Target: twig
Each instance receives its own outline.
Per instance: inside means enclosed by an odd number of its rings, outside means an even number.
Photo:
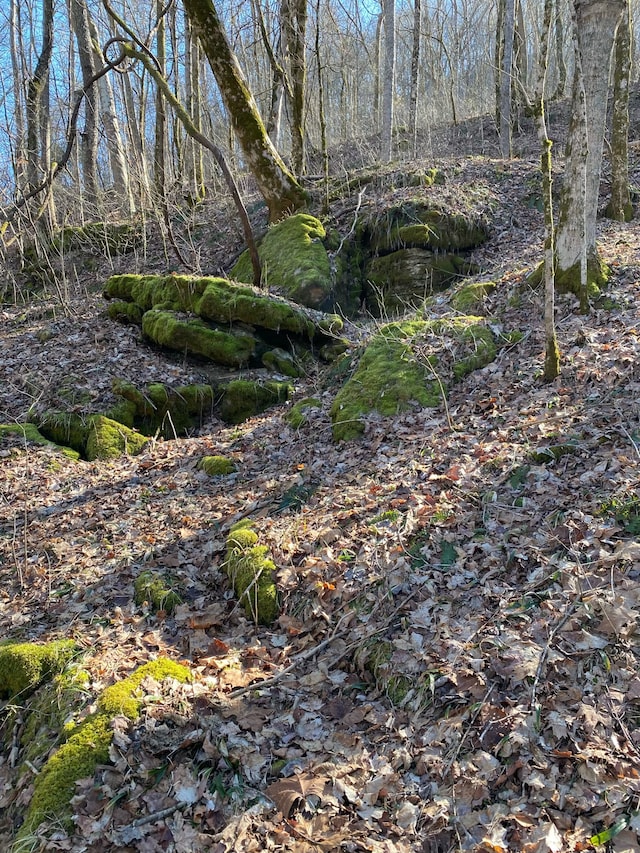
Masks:
[[[540,656],[532,688],[530,704],[531,709],[535,710],[536,697],[537,689],[548,654],[552,643],[556,636],[569,619],[575,609],[577,604],[582,601],[582,595],[578,595],[571,603],[565,613],[553,628],[550,633]]]
[[[449,773],[453,764],[456,760],[460,753],[473,724],[493,691],[496,685],[492,683],[486,692],[483,698],[478,704],[470,718],[469,723],[458,744],[453,754],[445,766],[442,775],[444,777]]]

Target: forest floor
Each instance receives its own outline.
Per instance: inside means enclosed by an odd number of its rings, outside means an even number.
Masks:
[[[315,395],[323,404],[298,431],[289,427],[280,407],[233,428],[212,420],[187,439],[153,442],[141,455],[108,462],[73,462],[55,451],[7,438],[0,446],[0,637],[35,640],[75,638],[90,679],[77,716],[90,713],[101,690],[139,665],[163,655],[190,664],[195,683],[149,685],[141,718],[117,725],[109,763],[76,786],[73,832],[49,827],[40,849],[78,851],[387,851],[579,851],[605,844],[618,853],[640,849],[640,218],[626,224],[599,220],[599,246],[613,273],[607,293],[582,317],[572,298],[561,297],[556,310],[563,372],[551,386],[540,383],[544,344],[542,294],[525,283],[541,256],[543,215],[529,202],[538,162],[533,153],[510,161],[474,156],[429,160],[447,174],[447,186],[481,183],[496,201],[490,240],[472,256],[498,287],[485,303],[485,313],[524,339],[450,390],[447,408],[416,410],[390,418],[371,414],[361,441],[333,444],[328,411],[335,393],[319,373],[296,381],[296,399]],[[31,405],[64,386],[89,390],[98,409],[113,375],[175,384],[201,379],[203,369],[149,348],[135,328],[111,324],[96,288],[109,272],[99,268],[60,298],[0,307],[0,423],[23,418]],[[236,520],[248,517],[275,561],[283,614],[270,629],[253,625],[235,603],[222,568],[227,531]],[[9,849],[15,819],[30,801],[38,763],[25,768],[5,755],[0,761],[0,849]],[[133,604],[133,581],[143,568],[169,572],[184,598],[172,617]],[[199,458],[213,453],[234,457],[237,474],[212,480],[197,468]],[[640,152],[635,135],[631,183],[640,187]],[[413,688],[398,701],[399,678]],[[363,318],[350,331],[364,334],[369,323]]]

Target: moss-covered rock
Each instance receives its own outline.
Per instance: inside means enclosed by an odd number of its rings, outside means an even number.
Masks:
[[[236,424],[241,423],[254,415],[258,414],[273,406],[286,401],[293,392],[293,387],[287,383],[272,381],[264,383],[247,380],[236,380],[231,382],[225,387],[220,408],[220,416],[225,423]]]
[[[237,470],[235,462],[230,458],[220,455],[214,455],[212,456],[205,456],[201,458],[198,464],[198,468],[203,471],[208,475],[213,477],[218,476],[225,476],[233,473]]]
[[[311,340],[320,330],[315,323],[303,310],[287,301],[245,284],[238,284],[222,279],[209,279],[207,284],[196,306],[196,311],[202,318],[221,323],[242,322],[258,328],[278,332],[289,332]]]
[[[167,659],[160,659],[140,667],[129,677],[104,690],[98,701],[98,710],[70,732],[66,741],[49,759],[34,782],[34,790],[24,822],[17,836],[14,850],[29,850],[29,838],[43,821],[52,820],[66,824],[70,822],[70,800],[74,793],[76,780],[94,775],[97,765],[109,762],[109,749],[113,736],[111,721],[115,716],[123,715],[133,720],[138,716],[142,701],[140,686],[147,676],[160,682],[169,676],[181,682],[191,681],[191,673],[187,668]]]
[[[89,461],[100,459],[111,459],[124,454],[135,455],[143,449],[148,439],[123,424],[101,414],[94,414],[83,417],[72,413],[49,411],[38,418],[39,431],[57,444],[68,445]]]
[[[129,323],[137,325],[141,324],[142,318],[144,311],[135,303],[118,300],[108,304],[107,312],[110,319],[123,323]]]
[[[365,226],[371,248],[376,253],[390,252],[403,248],[418,248],[450,252],[458,252],[474,248],[485,242],[488,236],[488,228],[482,217],[449,212],[438,209],[419,199],[413,199],[367,219]]]
[[[75,461],[81,457],[78,451],[66,446],[58,444],[49,440],[40,432],[35,424],[27,422],[28,423],[0,424],[0,441],[5,437],[14,436],[31,443],[52,448],[60,451],[62,454]]]
[[[135,304],[144,312],[154,308],[178,311],[194,312],[194,306],[206,287],[207,279],[168,275],[145,275],[126,274],[111,276],[105,284],[103,293],[105,297]]]
[[[293,378],[297,378],[303,375],[304,371],[292,354],[280,348],[277,348],[266,352],[262,355],[262,362],[265,367],[276,373]]]
[[[134,600],[137,605],[149,604],[154,611],[162,611],[169,614],[173,612],[176,606],[182,603],[182,599],[179,594],[175,592],[166,578],[155,572],[147,570],[140,573],[134,582]]]
[[[321,401],[316,398],[305,398],[295,403],[286,416],[286,422],[294,429],[299,429],[308,420],[307,413],[310,408],[321,408]]]
[[[464,314],[472,312],[477,313],[487,297],[495,290],[496,286],[495,282],[488,281],[486,282],[476,282],[467,284],[460,288],[452,297],[451,304],[454,309]]]
[[[326,235],[325,229],[319,220],[307,213],[296,214],[269,228],[258,249],[263,271],[263,282],[267,287],[282,290],[286,296],[294,302],[314,308],[322,308],[330,297],[332,286],[330,263],[323,241]],[[253,280],[249,252],[243,254],[231,271],[231,276],[240,281],[248,282]]]
[[[185,434],[189,429],[199,426],[211,412],[213,407],[214,391],[210,385],[200,384],[182,386],[172,389],[161,383],[153,383],[142,390],[129,381],[122,379],[115,379],[112,384],[113,392],[122,399],[109,410],[108,415],[123,424],[133,426],[145,435],[153,435],[157,432],[169,439]]]
[[[58,231],[52,238],[51,243],[52,248],[62,253],[77,250],[107,255],[116,254],[122,254],[132,251],[141,245],[143,236],[142,226],[133,223],[90,222],[80,226],[66,226]]]
[[[256,343],[254,337],[247,332],[235,330],[231,333],[212,328],[199,318],[185,319],[170,311],[153,309],[145,312],[142,319],[142,330],[145,336],[155,343],[169,349],[187,354],[201,356],[222,365],[230,367],[239,367],[247,364],[254,352]]]
[[[432,293],[447,289],[456,279],[473,271],[472,266],[461,257],[451,254],[439,254],[419,248],[405,248],[373,259],[368,266],[366,275],[365,300],[368,310],[375,316],[392,316],[420,306]]]
[[[384,325],[366,347],[354,373],[335,397],[331,412],[334,440],[349,440],[364,432],[363,414],[376,410],[385,415],[393,415],[414,405],[433,408],[442,402],[442,397],[450,383],[461,379],[470,372],[488,364],[496,357],[497,348],[493,335],[478,317],[463,316],[428,321],[412,320]],[[443,354],[447,355],[448,363],[441,364]]]
[[[87,460],[107,460],[116,458],[122,455],[138,455],[148,443],[148,437],[141,434],[134,430],[103,415],[93,415],[90,417],[84,454]]]
[[[0,698],[9,698],[19,695],[23,696],[36,689],[41,682],[62,670],[77,652],[77,646],[73,641],[61,640],[44,644],[13,642],[0,642]]]
[[[276,566],[268,556],[268,548],[258,544],[258,535],[247,525],[232,530],[227,540],[227,547],[224,568],[243,607],[248,618],[259,624],[269,625],[276,619],[279,613],[278,595],[274,575]]]

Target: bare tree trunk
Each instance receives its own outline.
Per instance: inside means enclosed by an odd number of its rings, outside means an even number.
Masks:
[[[202,130],[202,107],[200,77],[200,49],[198,40],[194,38],[188,17],[185,13],[185,87],[187,112],[191,115],[194,127],[198,130]],[[190,138],[188,145],[188,175],[190,186],[196,202],[203,200],[206,193],[204,177],[203,148]]]
[[[414,0],[413,30],[412,35],[411,70],[410,95],[409,102],[409,114],[410,134],[412,142],[412,157],[417,158],[417,126],[418,92],[420,80],[421,48],[422,8],[422,0]]]
[[[500,82],[500,123],[499,128],[501,155],[505,158],[509,158],[512,154],[512,95],[513,55],[515,24],[515,0],[506,0],[504,19],[504,45],[501,68]]]
[[[92,214],[96,215],[98,204],[97,157],[98,151],[97,98],[96,87],[90,87],[85,95],[84,108],[84,126],[79,144],[85,200]],[[70,19],[78,49],[78,57],[82,74],[83,86],[87,86],[95,73],[94,56],[89,29],[88,16],[85,0],[70,0]]]
[[[320,37],[320,24],[321,0],[316,0],[316,21],[315,44],[315,52],[318,82],[318,102],[319,118],[324,181],[325,187],[324,208],[325,212],[329,210],[329,158],[327,140],[327,129],[324,102],[325,97],[324,86],[324,78],[321,58]]]
[[[381,126],[381,83],[382,61],[382,36],[384,17],[384,13],[382,12],[377,16],[375,39],[375,67],[374,71],[375,75],[374,86],[374,102],[373,106],[374,114],[374,128],[377,133]]]
[[[572,292],[580,297],[581,310],[588,310],[586,286],[602,284],[606,278],[606,271],[598,254],[596,244],[596,222],[612,50],[618,24],[627,0],[574,0],[575,17],[576,69],[566,165],[556,243],[556,286],[562,290]],[[587,260],[587,282],[582,269],[585,251]],[[580,85],[580,68],[585,86]]]
[[[495,113],[496,129],[500,132],[501,122],[501,99],[502,73],[504,50],[504,32],[506,0],[497,0],[496,38],[494,56],[495,80]]]
[[[167,142],[167,121],[165,100],[160,91],[157,90],[155,100],[155,127],[154,150],[154,181],[155,191],[163,206],[165,205],[166,190]],[[159,74],[166,78],[166,29],[163,11],[163,0],[157,0],[156,7],[158,18],[156,40],[156,57]]]
[[[114,95],[110,80],[108,75],[104,75],[96,82],[100,106],[100,120],[106,137],[113,183],[113,188],[120,212],[125,216],[131,216],[135,211],[135,206],[130,184],[128,167],[121,133],[116,111]],[[98,71],[104,66],[97,28],[87,9],[87,17],[94,56],[94,65]]]
[[[544,258],[543,262],[545,291],[544,321],[545,337],[544,382],[551,382],[560,374],[560,357],[555,324],[555,287],[554,254],[555,232],[552,189],[552,143],[548,136],[545,114],[545,88],[548,65],[549,47],[553,0],[545,0],[543,27],[541,38],[535,98],[533,106],[541,149],[541,166],[545,229]]]
[[[381,158],[383,162],[390,162],[392,158],[393,148],[394,101],[395,91],[396,43],[395,25],[396,9],[395,0],[384,0],[383,4],[384,18],[384,62],[381,144]]]
[[[53,0],[44,0],[42,14],[42,30],[43,38],[41,51],[33,74],[28,83],[26,104],[27,142],[26,146],[27,154],[27,192],[35,190],[45,176],[48,152],[44,151],[45,157],[43,163],[42,129],[43,121],[48,122],[49,113],[47,84],[53,46],[53,33],[54,17]],[[42,229],[45,237],[49,234],[55,223],[55,212],[49,192],[45,204],[32,211],[32,216],[38,227]]]
[[[611,152],[611,166],[612,176],[611,197],[604,213],[608,218],[619,221],[630,221],[633,217],[633,208],[630,197],[628,159],[629,105],[629,91],[631,72],[631,47],[630,2],[626,0],[624,12],[618,28],[616,40],[613,81],[613,98]]]
[[[18,0],[11,0],[10,11],[9,30],[12,76],[12,87],[14,102],[14,114],[16,130],[13,152],[13,166],[15,183],[16,187],[23,187],[25,175],[24,168],[26,159],[25,142],[25,122],[23,90],[21,84],[22,75],[20,64],[20,58],[23,54],[21,47],[21,32],[20,9]]]
[[[558,77],[556,89],[552,99],[559,99],[564,97],[567,79],[567,69],[564,54],[564,28],[562,14],[562,10],[560,7],[561,0],[555,0],[556,4],[555,23],[555,52]]]
[[[268,207],[270,220],[276,221],[306,204],[306,195],[286,166],[272,144],[266,132],[255,103],[235,55],[232,51],[212,0],[182,0],[193,27],[200,40],[215,77],[237,138],[249,166]]]
[[[282,0],[282,9],[281,18],[284,32],[289,71],[291,153],[293,170],[296,175],[304,175],[305,167],[304,110],[306,74],[306,44],[307,0]]]

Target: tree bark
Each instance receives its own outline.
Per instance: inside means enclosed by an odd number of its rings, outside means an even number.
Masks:
[[[626,222],[633,218],[633,208],[630,196],[628,160],[629,104],[629,91],[631,71],[631,47],[630,2],[627,0],[616,38],[613,83],[613,97],[611,151],[611,167],[612,177],[611,196],[605,211],[607,217],[614,220]]]
[[[506,0],[504,16],[504,45],[502,56],[500,83],[500,123],[499,128],[501,155],[505,158],[510,158],[512,154],[512,96],[513,56],[515,25],[515,0]]]
[[[576,77],[573,89],[572,108],[565,173],[556,241],[556,285],[560,290],[576,293],[580,298],[582,311],[587,311],[586,285],[602,284],[606,277],[596,246],[596,222],[612,50],[617,26],[624,9],[626,0],[574,0],[576,41]],[[587,281],[585,285],[581,271],[585,251],[587,268]],[[585,86],[580,85],[580,67]]]
[[[98,200],[97,157],[98,153],[97,92],[96,87],[90,87],[86,93],[84,105],[84,125],[79,146],[80,150],[85,199],[94,215],[97,210]],[[86,87],[95,74],[94,56],[89,29],[88,16],[85,0],[70,0],[70,19],[77,45],[83,85]]]
[[[417,156],[417,127],[418,93],[420,78],[421,50],[422,6],[422,0],[414,0],[413,30],[412,37],[411,68],[410,96],[409,101],[409,114],[410,134],[412,142],[412,154],[415,159]]]
[[[394,103],[395,89],[396,43],[395,27],[396,9],[395,0],[384,0],[383,4],[384,16],[384,61],[383,84],[382,112],[381,157],[383,162],[390,162],[392,158],[393,144]]]
[[[299,176],[305,173],[305,162],[304,109],[306,81],[306,46],[307,0],[283,0],[281,17],[284,31],[289,70],[290,87],[288,87],[290,106],[291,157],[294,174]]]
[[[231,48],[212,0],[182,0],[195,32],[199,38],[216,80],[234,131],[250,169],[268,208],[270,221],[275,222],[306,204],[306,195],[278,154],[266,132],[255,102],[234,53]]]

